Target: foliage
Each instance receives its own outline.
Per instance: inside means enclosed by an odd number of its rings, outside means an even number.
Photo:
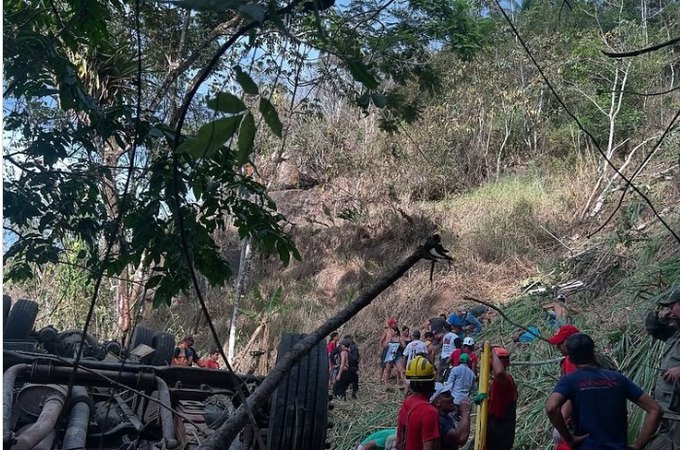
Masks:
[[[300,256],[283,229],[285,220],[260,184],[239,171],[254,151],[259,117],[276,137],[282,137],[284,127],[272,99],[280,74],[305,61],[294,53],[288,62],[243,68],[237,62],[243,57],[289,49],[290,32],[297,30],[305,42],[296,43],[334,56],[379,108],[389,106],[380,82],[381,75],[402,83],[414,76],[424,80],[432,75],[422,65],[434,41],[447,43],[468,59],[483,42],[483,23],[465,3],[427,2],[398,3],[394,7],[374,1],[358,2],[321,18],[318,10],[330,5],[295,9],[300,3],[265,5],[198,1],[156,5],[135,2],[94,0],[90,2],[67,0],[56,2],[5,2],[6,131],[11,137],[13,150],[4,154],[10,177],[4,181],[6,227],[15,237],[6,255],[6,279],[18,281],[33,277],[35,265],[64,262],[62,254],[71,238],[85,244],[77,259],[95,274],[118,275],[129,265],[150,267],[153,271],[144,288],[154,290],[154,304],[169,303],[174,295],[190,288],[192,267],[214,284],[224,284],[231,271],[212,234],[232,221],[241,238],[250,237],[266,252],[276,252],[284,263]],[[222,63],[205,66],[209,52],[229,28],[252,31],[246,40],[224,47],[229,53]],[[207,102],[189,113],[188,106],[200,80],[190,78],[190,70],[220,70],[212,79]],[[386,18],[397,19],[388,29],[379,32],[373,24]],[[394,65],[395,58],[421,55],[410,65]],[[216,87],[229,79],[241,89],[230,92]],[[266,75],[279,71],[272,83],[259,88]],[[188,81],[191,89],[180,89],[180,80]],[[372,49],[378,58],[363,56]],[[176,129],[187,118],[187,129]],[[378,11],[371,20],[364,17]]]

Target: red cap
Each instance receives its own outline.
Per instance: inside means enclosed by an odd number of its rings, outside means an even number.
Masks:
[[[559,345],[563,343],[566,339],[575,334],[580,333],[579,329],[572,325],[564,325],[559,327],[558,331],[552,336],[548,340],[548,342],[554,345]]]
[[[500,358],[505,357],[509,358],[510,354],[508,350],[506,348],[498,346],[499,347],[493,347],[492,350],[496,355],[496,356]]]
[[[394,327],[398,324],[397,319],[393,318],[390,318],[387,322],[388,326],[390,327]]]

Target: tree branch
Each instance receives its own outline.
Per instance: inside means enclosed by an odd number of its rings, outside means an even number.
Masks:
[[[626,52],[610,52],[603,50],[602,51],[603,54],[609,57],[616,58],[621,58],[637,56],[642,54],[649,53],[674,44],[680,41],[680,36],[669,40],[665,42],[640,49]]]
[[[550,344],[550,342],[545,338],[528,329],[528,328],[516,322],[511,319],[499,308],[492,304],[485,301],[481,300],[468,296],[463,297],[464,300],[473,301],[484,305],[495,310],[507,321],[513,325],[528,332],[533,335],[542,340]]]
[[[432,259],[430,251],[434,249],[441,249],[440,239],[437,234],[428,239],[391,272],[379,280],[369,289],[314,331],[296,343],[288,353],[281,357],[272,371],[247,399],[245,405],[241,405],[213,435],[210,439],[197,448],[200,450],[206,450],[227,449],[248,420],[245,409],[254,410],[269,402],[270,397],[292,367],[306,355],[329,334],[348,321],[374,300],[381,293],[396,281],[421,259]]]

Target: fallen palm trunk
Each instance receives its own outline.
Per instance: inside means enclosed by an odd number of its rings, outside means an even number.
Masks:
[[[435,235],[429,238],[389,274],[377,281],[374,286],[365,292],[337,314],[329,319],[321,326],[298,342],[286,355],[281,358],[272,371],[246,400],[247,410],[242,404],[234,413],[213,435],[209,440],[203,442],[197,449],[206,450],[227,449],[243,428],[248,423],[247,409],[251,410],[262,407],[269,401],[270,397],[292,367],[306,355],[322,340],[333,331],[348,321],[369,304],[381,293],[395,282],[413,266],[422,259],[432,260],[441,259],[450,260],[440,243],[439,235]],[[430,253],[433,249],[436,253]]]

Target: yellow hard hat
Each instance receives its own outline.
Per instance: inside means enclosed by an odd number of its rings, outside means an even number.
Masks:
[[[417,355],[408,363],[405,372],[405,377],[411,381],[433,381],[435,377],[435,371],[433,366],[424,356]]]

